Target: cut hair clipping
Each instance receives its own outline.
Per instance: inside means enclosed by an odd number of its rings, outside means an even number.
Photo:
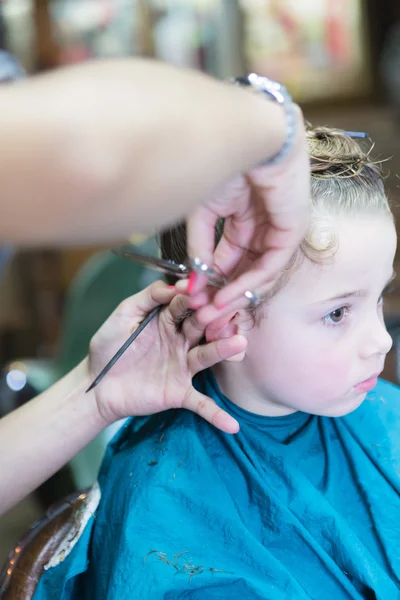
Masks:
[[[365,139],[369,137],[368,133],[364,132],[362,132],[350,131],[342,130],[344,134],[345,134],[352,138],[361,138]]]

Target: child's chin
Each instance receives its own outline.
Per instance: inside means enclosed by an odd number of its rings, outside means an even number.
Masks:
[[[367,394],[358,394],[351,397],[338,402],[334,402],[329,406],[325,407],[317,413],[319,416],[334,417],[342,417],[347,415],[355,411],[361,405],[365,398]]]

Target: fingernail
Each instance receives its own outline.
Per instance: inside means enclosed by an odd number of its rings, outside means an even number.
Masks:
[[[187,292],[190,294],[192,291],[194,287],[196,280],[197,276],[196,272],[192,271],[191,270],[189,277]]]

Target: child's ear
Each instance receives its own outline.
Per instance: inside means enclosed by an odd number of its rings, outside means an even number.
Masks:
[[[207,326],[205,332],[205,336],[208,343],[221,339],[229,338],[240,333],[239,316],[239,311],[234,311],[216,320]],[[244,351],[230,358],[226,359],[231,362],[241,362],[245,356],[246,352]]]

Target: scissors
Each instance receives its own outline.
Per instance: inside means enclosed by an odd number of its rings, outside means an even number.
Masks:
[[[227,284],[228,279],[197,258],[188,260],[185,264],[179,264],[171,260],[167,260],[151,256],[143,253],[134,245],[129,244],[110,249],[112,253],[123,258],[139,263],[146,267],[174,277],[180,279],[188,278],[191,272],[201,273],[207,276],[209,285],[220,288]],[[86,393],[98,385],[103,378],[121,357],[127,349],[150,322],[158,315],[162,308],[162,304],[150,312],[102,370],[86,391]]]
[[[178,279],[188,278],[192,271],[205,274],[208,278],[208,284],[218,288],[221,288],[228,283],[228,279],[197,258],[189,259],[184,264],[179,264],[173,261],[150,256],[139,251],[136,246],[130,244],[117,247],[111,249],[112,253],[116,255],[141,264],[146,267],[174,277]]]

